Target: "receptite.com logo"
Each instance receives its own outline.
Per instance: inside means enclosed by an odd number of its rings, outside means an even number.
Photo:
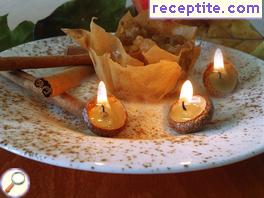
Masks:
[[[14,198],[18,198],[24,196],[28,191],[30,187],[30,181],[29,177],[25,171],[21,169],[15,168],[11,168],[13,169],[8,169],[7,171],[3,173],[0,179],[0,182],[1,188],[3,192],[7,197]]]

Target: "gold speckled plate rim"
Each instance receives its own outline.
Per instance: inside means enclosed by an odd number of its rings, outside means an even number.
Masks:
[[[35,160],[54,165],[70,168],[102,172],[121,173],[142,173],[146,174],[153,173],[185,172],[216,167],[232,163],[249,158],[263,152],[264,148],[264,136],[262,132],[264,128],[263,120],[263,112],[253,112],[256,116],[250,119],[250,123],[237,122],[229,124],[236,128],[237,132],[231,131],[229,125],[222,127],[216,126],[217,133],[211,132],[205,132],[184,136],[176,136],[168,139],[142,140],[113,139],[90,136],[79,133],[73,133],[63,132],[59,138],[68,138],[67,135],[71,136],[73,141],[69,140],[68,145],[61,145],[62,147],[77,146],[71,153],[56,155],[56,152],[48,154],[35,149],[34,146],[23,148],[18,147],[12,140],[12,136],[8,134],[8,130],[4,131],[0,131],[0,147],[22,156]],[[64,37],[57,37],[49,39],[32,42],[6,51],[0,54],[4,56],[13,55],[19,55],[22,50],[24,54],[35,54],[42,55],[46,54],[47,45],[52,54],[61,53],[62,48],[72,43],[72,41]],[[224,51],[231,61],[237,65],[241,65],[248,68],[253,67],[259,69],[260,77],[259,81],[254,83],[259,86],[252,91],[263,93],[263,72],[264,62],[250,55],[235,50],[220,46]],[[198,72],[202,71],[201,67],[212,58],[212,54],[215,48],[219,46],[206,42],[202,42],[202,54],[196,65]],[[263,96],[258,99],[259,108],[263,109]],[[54,45],[61,45],[61,50],[56,50],[53,49]],[[241,97],[247,95],[248,93],[241,93]],[[27,144],[27,142],[21,142],[21,144]],[[46,47],[42,47],[44,42]],[[20,140],[15,138],[13,140]]]

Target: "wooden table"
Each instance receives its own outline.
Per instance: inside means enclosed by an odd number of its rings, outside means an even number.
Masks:
[[[234,198],[264,198],[264,154],[242,162],[220,168],[203,171],[199,171],[190,173],[178,174],[150,175],[129,175],[107,174],[87,172],[61,168],[32,161],[0,149],[0,175],[9,168],[15,167],[24,169],[29,175],[31,180],[31,188],[26,197],[39,198],[75,198],[84,197],[91,198],[95,197],[100,198],[116,198],[120,197],[125,198],[145,198],[160,197],[165,198],[169,197],[180,198],[192,197],[199,198],[212,198],[219,197],[223,198],[227,197]],[[0,197],[4,197],[1,193]]]

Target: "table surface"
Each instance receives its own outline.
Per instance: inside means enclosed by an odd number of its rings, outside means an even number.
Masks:
[[[264,154],[255,157],[245,161],[219,168],[209,170],[177,174],[149,175],[130,175],[108,174],[88,172],[57,167],[30,160],[0,149],[0,175],[9,168],[22,168],[29,174],[31,181],[31,188],[26,197],[39,198],[69,198],[89,197],[103,198],[120,197],[133,198],[176,197],[185,198],[189,197],[202,198],[223,198],[227,197],[238,198],[264,198]],[[0,191],[0,198],[4,197]]]

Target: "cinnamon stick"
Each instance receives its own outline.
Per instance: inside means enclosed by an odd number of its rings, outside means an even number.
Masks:
[[[21,69],[31,69],[42,68],[63,67],[67,66],[84,65],[89,65],[93,64],[88,54],[81,54],[77,55],[73,55],[43,56],[22,57],[16,57],[18,56],[12,57],[0,57],[0,71],[16,70]]]
[[[83,117],[82,113],[85,106],[85,103],[77,98],[76,98],[69,94],[65,93],[61,94],[61,95],[47,99],[46,100],[46,101],[51,102],[55,104],[63,109],[68,112],[78,117],[83,119]],[[33,93],[38,96],[41,96],[43,99],[40,89],[39,89],[34,86],[34,82],[36,79],[35,77],[23,71],[17,70],[19,71],[4,72],[0,72],[0,76],[1,75],[18,85]]]
[[[75,55],[88,54],[87,50],[86,50],[79,46],[69,46],[66,50],[65,54],[70,55]]]
[[[94,71],[93,67],[89,66],[80,66],[78,67],[72,67],[61,72],[56,74],[36,79],[34,83],[36,87],[41,89],[44,96],[46,97],[50,97],[57,96],[72,88],[79,86],[83,80],[89,76],[90,74],[94,72]]]

